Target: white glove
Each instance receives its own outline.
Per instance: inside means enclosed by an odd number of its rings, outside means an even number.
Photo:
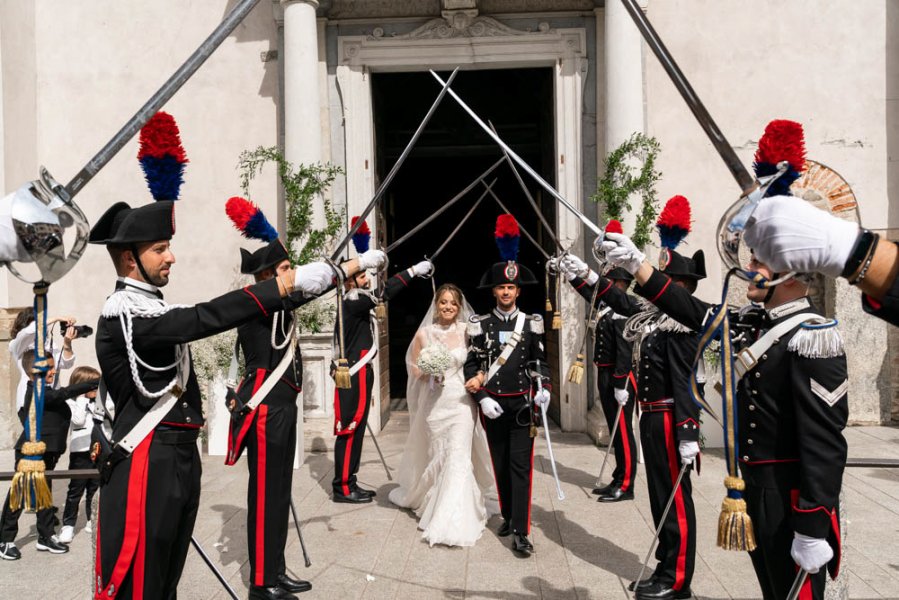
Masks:
[[[501,405],[493,399],[489,397],[485,397],[479,401],[483,414],[490,419],[497,419],[503,412]]]
[[[700,447],[698,442],[694,441],[679,441],[679,452],[682,464],[691,464],[695,462],[696,457],[700,452]]]
[[[811,574],[815,574],[833,558],[833,551],[831,547],[825,539],[814,538],[798,533],[794,532],[794,538],[791,549],[791,555],[794,561],[804,570]]]
[[[374,269],[378,269],[387,265],[387,255],[383,251],[374,249],[361,253],[358,258],[358,262],[360,270]]]
[[[294,288],[302,292],[306,297],[318,296],[325,292],[332,282],[334,273],[330,265],[324,261],[319,261],[296,267],[295,272],[295,277]]]
[[[428,260],[424,260],[417,263],[410,268],[413,276],[424,277],[428,275],[433,272],[434,267],[432,263]]]
[[[550,392],[544,388],[540,388],[534,395],[533,400],[538,407],[542,408],[548,406],[550,402],[551,396]]]
[[[614,396],[617,403],[621,406],[625,406],[629,400],[629,394],[626,389],[622,389],[614,388]]]
[[[789,271],[804,272],[818,272],[833,277],[838,277],[844,268],[859,234],[858,224],[843,220],[813,206],[807,202],[794,197],[776,196],[761,201],[748,222],[744,234],[744,239],[759,261],[780,273]]]
[[[606,233],[605,238],[601,245],[602,249],[605,253],[607,261],[614,267],[621,267],[631,274],[635,274],[639,269],[645,259],[645,254],[639,250],[627,236],[623,234],[613,233]]]
[[[569,279],[573,279],[575,277],[579,277],[586,280],[590,273],[589,267],[583,260],[576,256],[571,254],[567,254],[561,259],[560,268],[567,273]]]

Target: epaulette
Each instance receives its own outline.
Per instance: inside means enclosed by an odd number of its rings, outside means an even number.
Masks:
[[[842,337],[836,326],[838,324],[838,320],[821,317],[816,319],[811,319],[802,323],[788,343],[788,350],[803,357],[812,358],[831,358],[845,355]]]
[[[467,330],[468,337],[472,337],[482,335],[483,331],[481,325],[481,321],[486,319],[491,315],[470,315]]]
[[[544,334],[544,326],[543,319],[541,315],[535,313],[531,315],[526,315],[530,325],[530,330],[534,333],[538,335]]]

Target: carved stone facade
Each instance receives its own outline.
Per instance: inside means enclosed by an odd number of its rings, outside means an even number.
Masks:
[[[576,11],[592,11],[596,6],[601,6],[604,2],[593,0],[333,0],[329,3],[322,1],[320,14],[330,19],[402,18],[417,17],[436,17],[441,15],[442,11],[471,10],[485,14]]]
[[[410,33],[391,37],[391,39],[406,40],[445,39],[464,37],[476,38],[525,35],[533,32],[514,29],[502,23],[491,17],[475,15],[477,11],[459,11],[445,11],[445,17],[431,20]],[[383,28],[378,27],[373,30],[369,39],[382,39],[385,33]],[[542,21],[536,30],[541,33],[546,33],[550,31],[549,25]]]

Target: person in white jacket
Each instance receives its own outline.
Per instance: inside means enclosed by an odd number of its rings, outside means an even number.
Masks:
[[[19,380],[16,392],[16,411],[20,410],[24,406],[26,390],[29,377],[24,371],[21,364],[21,359],[26,350],[34,349],[35,329],[34,315],[32,308],[25,308],[17,315],[12,328],[9,349],[11,356],[15,362],[19,372]],[[71,317],[56,317],[48,320],[48,333],[56,322],[63,323],[63,348],[52,348],[51,336],[47,336],[46,349],[53,357],[58,372],[71,368],[75,361],[75,356],[72,346],[72,340],[77,336],[74,327],[76,320]],[[60,378],[56,377],[53,387],[58,389]]]

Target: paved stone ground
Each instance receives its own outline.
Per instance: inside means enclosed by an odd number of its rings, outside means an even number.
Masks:
[[[389,505],[386,494],[392,488],[370,442],[366,444],[360,481],[378,492],[377,502],[360,507],[333,504],[329,499],[332,462],[330,455],[311,454],[296,475],[293,488],[313,566],[304,569],[298,538],[291,529],[287,551],[291,572],[314,583],[314,589],[303,598],[395,598],[600,599],[629,597],[624,586],[637,574],[650,542],[652,527],[641,467],[636,501],[602,506],[589,495],[602,454],[585,435],[552,432],[565,500],[558,501],[542,436],[537,451],[533,509],[533,540],[537,552],[528,559],[516,558],[494,531],[500,522],[495,517],[476,546],[469,549],[430,547],[420,539],[413,514]],[[844,489],[850,524],[844,566],[852,598],[899,598],[899,470],[857,468],[848,470]],[[246,596],[248,574],[245,518],[246,468],[224,466],[219,456],[204,460],[202,507],[194,534],[242,598]],[[698,518],[698,554],[693,589],[698,599],[758,598],[760,594],[747,556],[715,548],[718,508],[723,495],[723,462],[719,455],[705,455],[702,477],[693,478]],[[82,530],[83,514],[70,553],[57,556],[35,552],[34,516],[24,514],[18,544],[24,556],[19,562],[0,561],[0,597],[22,599],[80,599],[89,598],[90,540]],[[846,431],[852,458],[899,458],[899,428],[855,427]],[[197,554],[191,549],[179,591],[180,599],[229,598]],[[408,424],[402,413],[395,415],[379,439],[389,464],[397,467]],[[55,499],[64,502],[65,485],[57,485]],[[0,453],[3,465],[12,463],[11,450]]]

